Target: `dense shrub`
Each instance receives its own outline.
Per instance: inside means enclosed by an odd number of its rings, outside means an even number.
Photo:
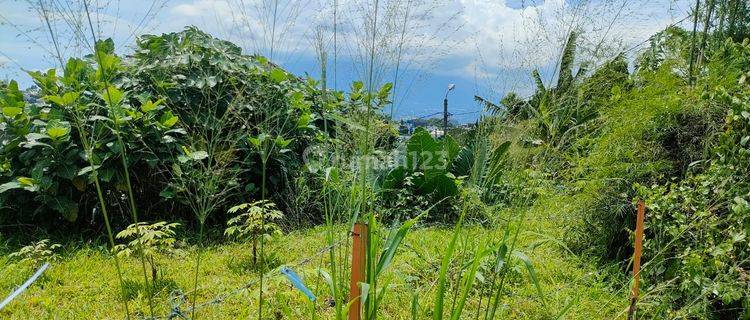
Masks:
[[[207,219],[209,212],[218,212],[216,220],[223,220],[228,206],[261,198],[264,173],[266,193],[296,225],[322,221],[318,195],[323,170],[305,164],[303,155],[311,146],[320,145],[328,153],[336,152],[345,166],[361,151],[356,143],[364,133],[373,136],[372,146],[380,150],[393,148],[398,134],[392,122],[382,116],[372,116],[388,103],[391,86],[387,85],[372,93],[367,92],[361,82],[354,83],[349,93],[318,90],[318,83],[311,79],[301,79],[285,71],[263,57],[244,55],[236,45],[213,37],[192,27],[180,32],[139,37],[135,53],[125,58],[115,56],[111,39],[96,45],[102,66],[93,54],[82,59],[70,59],[60,76],[52,69],[46,72],[30,72],[36,87],[22,93],[15,82],[4,84],[1,91],[0,205],[3,222],[55,223],[60,218],[73,222],[82,217],[96,222],[100,218],[94,181],[100,181],[106,202],[127,212],[128,203],[122,159],[125,154],[138,209],[149,219]],[[123,151],[114,133],[119,133],[125,146]],[[193,216],[188,212],[210,201]],[[121,221],[128,214],[116,215],[114,220]],[[265,174],[260,165],[266,159]]]
[[[750,197],[750,143],[750,87],[745,84],[735,90],[727,90],[720,87],[705,94],[705,99],[723,103],[728,109],[725,130],[720,136],[711,156],[699,165],[706,168],[699,173],[691,173],[684,180],[640,189],[646,198],[650,211],[645,251],[650,252],[648,267],[644,269],[644,275],[650,288],[654,289],[668,287],[668,293],[655,298],[661,300],[653,314],[666,318],[693,315],[709,318],[716,313],[726,318],[741,318],[750,316],[746,311],[750,303],[750,206],[747,201]]]
[[[635,227],[634,198],[646,197],[650,212],[647,216],[644,275],[648,293],[647,314],[655,318],[747,318],[748,301],[748,227],[748,149],[750,141],[746,123],[749,119],[747,73],[750,68],[750,41],[739,43],[710,36],[710,46],[700,52],[694,78],[689,78],[691,34],[677,28],[671,28],[653,37],[652,47],[643,52],[632,75],[623,57],[618,57],[591,72],[572,77],[573,35],[566,45],[557,87],[546,88],[536,72],[537,92],[526,101],[511,93],[502,102],[506,126],[499,130],[501,138],[513,141],[510,155],[507,193],[516,190],[529,190],[534,179],[514,179],[524,169],[543,177],[548,188],[574,202],[565,236],[568,247],[618,271],[617,276],[624,274],[632,255],[632,231]],[[510,199],[519,200],[516,192]]]
[[[0,202],[5,207],[0,218],[4,221],[22,221],[54,224],[61,218],[74,222],[82,212],[90,213],[97,202],[93,183],[96,178],[103,184],[106,199],[113,205],[121,201],[125,188],[121,160],[122,151],[116,141],[115,130],[119,131],[129,155],[127,164],[139,195],[145,203],[159,203],[154,197],[165,184],[165,180],[155,179],[164,167],[170,164],[171,154],[176,148],[180,133],[176,126],[179,119],[150,97],[124,92],[114,87],[107,87],[100,71],[91,59],[70,59],[59,77],[54,69],[44,72],[29,72],[38,87],[41,100],[28,103],[14,81],[1,93],[3,114],[0,118],[2,145],[0,151],[1,173]],[[115,80],[124,74],[119,58],[112,54],[111,42],[103,42],[98,47],[108,70]],[[110,107],[102,97],[110,93],[118,104]]]

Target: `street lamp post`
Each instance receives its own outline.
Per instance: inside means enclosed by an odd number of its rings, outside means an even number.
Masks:
[[[444,98],[444,103],[443,124],[443,136],[444,138],[447,134],[448,126],[448,101],[447,97],[450,92],[455,88],[455,84],[449,84]]]

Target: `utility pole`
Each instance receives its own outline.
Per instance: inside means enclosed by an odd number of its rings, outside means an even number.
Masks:
[[[446,97],[444,100],[443,125],[443,136],[444,138],[447,134],[448,120],[448,101]]]
[[[444,102],[443,123],[443,136],[444,138],[447,134],[448,128],[448,101],[447,97],[450,92],[455,88],[455,84],[449,84],[444,98]]]

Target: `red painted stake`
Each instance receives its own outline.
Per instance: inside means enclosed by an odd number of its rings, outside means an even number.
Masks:
[[[634,284],[631,293],[630,307],[628,313],[628,319],[630,320],[634,319],[634,315],[636,310],[636,303],[638,299],[640,271],[642,251],[642,245],[644,230],[645,208],[645,204],[643,200],[639,200],[637,204],[637,221],[635,239],[635,247],[633,267]]]
[[[351,273],[349,297],[350,302],[355,301],[349,305],[348,320],[360,320],[361,301],[359,285],[358,284],[365,281],[365,255],[367,236],[367,230],[368,226],[366,224],[358,223],[354,225],[352,234],[353,242],[352,254]]]

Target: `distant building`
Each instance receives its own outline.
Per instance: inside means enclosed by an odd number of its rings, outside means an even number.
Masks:
[[[443,137],[443,129],[442,118],[416,118],[414,119],[402,119],[399,124],[399,134],[406,136],[413,134],[414,130],[419,127],[423,127],[434,137]],[[448,125],[449,129],[456,127],[457,126],[454,122],[449,122]]]

